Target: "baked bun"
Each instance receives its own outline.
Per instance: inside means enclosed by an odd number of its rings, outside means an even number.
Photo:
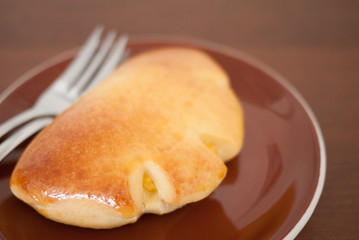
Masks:
[[[169,47],[149,51],[133,57],[116,70],[108,79],[82,97],[72,106],[60,115],[33,140],[22,155],[11,176],[11,189],[15,196],[30,205],[45,217],[62,223],[91,228],[111,228],[134,222],[144,213],[167,213],[188,203],[201,200],[210,194],[220,183],[227,173],[224,162],[234,157],[241,149],[243,134],[243,119],[241,107],[235,95],[231,89],[228,77],[219,65],[206,54],[198,50],[178,47]]]

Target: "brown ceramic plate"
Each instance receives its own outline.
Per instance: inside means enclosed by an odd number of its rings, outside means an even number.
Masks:
[[[229,74],[234,88],[243,105],[245,117],[245,141],[243,150],[240,155],[228,163],[228,174],[222,184],[207,198],[199,202],[188,205],[172,213],[161,216],[148,214],[141,217],[137,223],[110,230],[96,230],[63,225],[44,218],[12,195],[9,188],[9,178],[16,161],[27,143],[22,145],[9,155],[0,167],[0,237],[10,239],[154,239],[292,239],[298,234],[314,211],[323,187],[326,163],[324,145],[318,124],[308,105],[293,87],[278,74],[253,58],[236,50],[202,41],[174,38],[155,38],[133,39],[128,46],[132,55],[151,48],[169,45],[185,45],[203,49],[215,58]],[[0,97],[0,122],[25,109],[33,103],[42,90],[54,80],[66,66],[74,55],[74,51],[70,51],[43,63],[28,72],[5,91]]]

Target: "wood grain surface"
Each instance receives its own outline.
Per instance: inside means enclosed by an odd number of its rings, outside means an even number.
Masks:
[[[296,239],[359,239],[359,48],[359,0],[297,0],[293,1],[279,0],[199,0],[167,1],[163,0],[147,1],[143,0],[121,1],[80,1],[0,0],[0,91],[2,91],[22,74],[39,63],[63,51],[80,45],[96,24],[101,23],[110,28],[114,28],[131,36],[147,34],[166,34],[197,37],[230,46],[251,54],[276,70],[291,82],[302,94],[311,106],[317,117],[323,132],[327,149],[327,160],[328,164],[326,182],[321,199],[312,217]]]

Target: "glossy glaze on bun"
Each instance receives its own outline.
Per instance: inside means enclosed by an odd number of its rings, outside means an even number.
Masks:
[[[224,162],[234,157],[241,149],[243,137],[243,117],[240,105],[230,86],[229,78],[223,70],[212,58],[202,51],[179,47],[167,47],[148,51],[133,57],[120,67],[105,81],[82,97],[72,106],[60,115],[33,140],[23,154],[16,166],[11,177],[11,191],[20,199],[30,205],[45,217],[62,223],[91,228],[111,228],[134,222],[144,213],[167,213],[188,203],[201,200],[210,194],[220,183],[226,175],[226,167]]]

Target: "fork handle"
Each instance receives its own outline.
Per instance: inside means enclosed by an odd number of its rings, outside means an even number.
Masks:
[[[27,124],[18,130],[12,135],[0,144],[0,162],[13,150],[24,141],[29,137],[31,136],[52,122],[53,118],[51,117],[45,117],[47,118],[42,118],[36,119]]]
[[[1,138],[12,130],[21,125],[34,118],[44,116],[45,112],[44,114],[42,114],[38,111],[34,111],[34,109],[30,108],[16,115],[9,119],[5,122],[0,125],[0,138]]]

